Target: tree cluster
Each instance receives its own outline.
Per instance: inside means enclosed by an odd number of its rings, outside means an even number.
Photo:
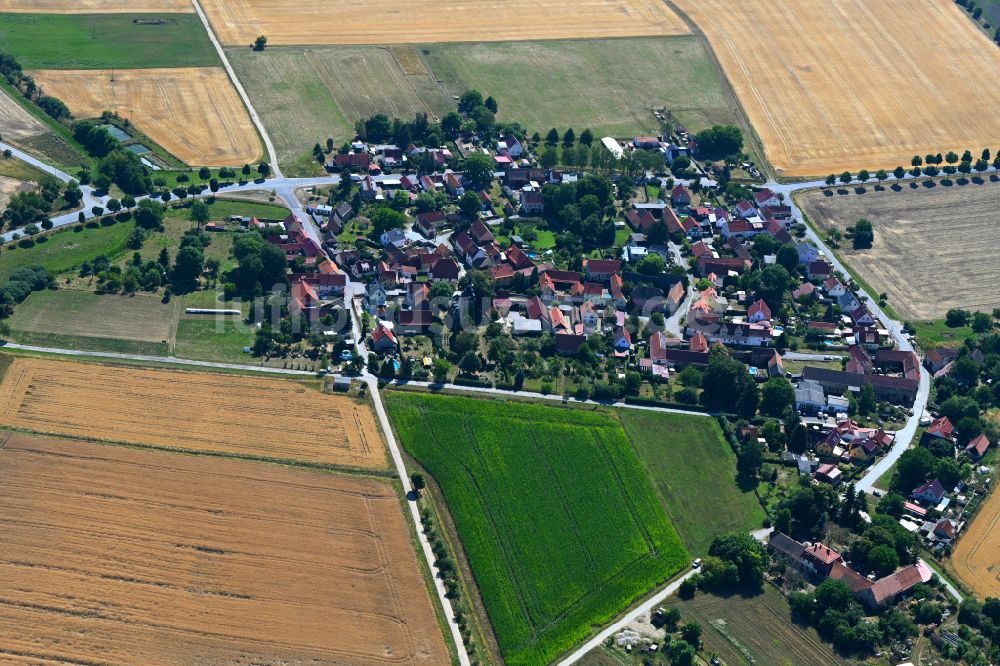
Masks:
[[[727,125],[716,125],[695,134],[695,140],[699,157],[706,159],[723,159],[739,154],[743,146],[743,138],[741,130],[737,126]]]

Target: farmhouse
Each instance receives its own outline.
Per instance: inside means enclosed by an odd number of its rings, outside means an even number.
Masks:
[[[781,557],[794,567],[816,579],[830,578],[844,582],[851,590],[856,599],[871,608],[903,596],[918,584],[930,581],[934,572],[921,559],[915,564],[904,567],[878,580],[870,580],[847,566],[838,552],[820,543],[801,543],[780,532],[774,532],[768,540],[768,550],[773,554]]]

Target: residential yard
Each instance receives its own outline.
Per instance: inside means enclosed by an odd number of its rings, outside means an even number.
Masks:
[[[0,13],[0,50],[13,54],[23,69],[87,69],[216,66],[221,63],[197,15],[174,13],[166,14],[142,13],[143,19],[164,21],[159,25],[133,23],[134,13],[106,13],[96,14]]]
[[[1000,264],[995,259],[995,250],[1000,242],[1000,228],[995,223],[995,212],[1000,206],[1000,183],[990,178],[972,178],[961,184],[959,178],[946,186],[943,181],[905,184],[879,192],[870,187],[861,195],[853,189],[828,194],[822,190],[805,193],[797,199],[821,235],[834,227],[842,232],[862,218],[870,219],[875,229],[874,247],[858,251],[852,249],[849,240],[842,243],[839,254],[874,290],[875,294],[887,293],[889,304],[904,318],[916,324],[940,320],[949,309],[958,307],[989,312],[1000,305],[1000,291],[983,287],[1000,283]],[[942,323],[924,327],[923,338],[934,345],[951,341]],[[956,340],[961,340],[961,331],[954,330]]]
[[[717,652],[726,666],[758,664],[772,666],[840,666],[849,662],[837,655],[829,644],[822,641],[814,629],[801,627],[791,622],[790,607],[781,593],[766,583],[763,592],[752,596],[746,596],[736,593],[726,596],[698,593],[692,600],[682,600],[672,596],[668,605],[677,607],[682,612],[682,621],[697,621],[703,628],[704,653]]]
[[[386,394],[386,403],[401,442],[442,488],[506,663],[512,666],[549,662],[582,640],[595,627],[619,615],[629,604],[688,565],[688,555],[617,420],[602,410],[588,410],[441,395],[392,391]]]
[[[441,117],[452,108],[452,102],[436,84],[412,47],[386,47],[352,46],[348,47],[293,47],[269,48],[263,53],[256,53],[244,48],[230,48],[227,54],[264,122],[278,152],[278,157],[288,175],[322,173],[322,168],[310,154],[314,144],[332,137],[338,147],[353,138],[355,121],[378,113],[408,119],[418,112],[427,113],[430,118]],[[291,167],[284,167],[286,161],[292,161]]]
[[[36,345],[89,350],[161,355],[169,355],[179,312],[179,301],[163,304],[159,296],[147,294],[123,295],[99,295],[92,292],[74,289],[36,291],[15,308],[14,314],[7,320],[12,330],[12,338],[18,342]]]
[[[607,134],[624,137],[645,133],[661,133],[660,125],[650,108],[664,106],[692,132],[717,123],[735,123],[738,115],[725,94],[724,84],[699,38],[691,36],[668,37],[426,45],[420,49],[436,79],[442,79],[452,95],[473,87],[498,100],[498,120],[520,123],[531,132],[538,131],[543,135],[551,127],[580,131],[589,126],[598,138]]]
[[[667,512],[690,553],[694,555],[704,555],[713,537],[731,530],[749,530],[761,527],[765,514],[751,490],[741,490],[736,484],[736,458],[715,418],[632,410],[621,410],[619,416],[629,440],[645,466]]]
[[[933,320],[914,320],[910,322],[916,330],[915,334],[919,344],[923,348],[958,346],[973,332],[971,326],[949,327],[943,318]]]

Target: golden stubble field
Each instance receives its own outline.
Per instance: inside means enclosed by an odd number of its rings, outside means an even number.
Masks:
[[[875,3],[856,0],[677,0],[678,7],[694,20],[707,37],[764,146],[769,162],[783,176],[822,176],[832,172],[907,165],[913,154],[995,148],[1000,135],[1000,51],[951,0],[883,0]]]
[[[5,141],[24,138],[45,132],[48,128],[40,121],[35,118],[4,91],[0,90],[0,130]]]
[[[823,236],[833,227],[842,232],[862,218],[871,220],[875,231],[873,248],[854,251],[849,240],[841,242],[840,255],[878,293],[887,293],[889,304],[908,320],[929,320],[943,318],[950,308],[963,308],[989,312],[1000,305],[1000,291],[985,286],[1000,284],[1000,262],[996,262],[996,249],[1000,243],[1000,228],[996,223],[996,212],[1000,207],[1000,184],[986,181],[976,185],[970,181],[965,185],[938,186],[933,187],[902,185],[898,192],[888,188],[879,193],[869,186],[864,194],[825,195],[823,191],[810,191],[798,197],[797,201]]]
[[[396,493],[388,482],[266,465],[0,432],[0,606],[0,650],[6,663],[132,665],[219,664],[440,665],[450,662]]]
[[[141,12],[172,13],[189,13],[194,11],[193,5],[187,0],[0,0],[0,12],[57,13],[125,13]]]
[[[97,117],[105,110],[115,111],[129,119],[143,132],[179,159],[190,165],[207,166],[237,166],[256,161],[262,152],[256,130],[239,96],[222,68],[163,68],[119,70],[35,70],[30,73],[46,92],[63,100],[77,118]]]
[[[958,541],[950,558],[951,566],[963,583],[981,599],[987,596],[1000,597],[1000,493],[993,492],[970,524],[966,526],[963,534]]]
[[[458,4],[427,0],[377,0],[361,3],[350,0],[207,0],[202,4],[220,41],[225,44],[248,45],[259,35],[267,36],[269,45],[384,44],[469,41],[491,41],[689,34],[685,22],[659,0],[575,0],[568,2],[553,0],[468,0]]]
[[[374,469],[387,468],[386,448],[370,408],[344,395],[328,395],[290,380],[216,374],[160,370],[26,358],[12,358],[0,384],[0,425],[45,433],[184,450]]]

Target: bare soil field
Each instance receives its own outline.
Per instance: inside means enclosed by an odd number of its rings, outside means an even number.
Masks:
[[[424,63],[412,47],[361,47],[268,48],[264,53],[234,48],[228,49],[228,56],[265,123],[283,164],[304,156],[312,160],[310,150],[316,142],[322,143],[331,136],[338,145],[353,138],[355,121],[383,112],[389,117],[411,118],[420,111],[432,118],[442,116],[453,108],[453,102],[435,83],[426,69],[418,69]]]
[[[0,210],[4,209],[11,196],[19,192],[30,191],[37,189],[34,183],[23,181],[8,177],[0,176]]]
[[[950,558],[951,567],[963,583],[981,599],[987,596],[1000,597],[1000,493],[993,492],[960,538]]]
[[[105,110],[115,111],[132,121],[139,129],[179,159],[190,165],[237,166],[256,161],[262,152],[256,131],[242,102],[222,68],[177,68],[117,70],[34,70],[30,73],[47,92],[63,100],[75,116],[82,118],[99,116]]]
[[[187,0],[0,0],[0,12],[53,13],[69,14],[86,13],[139,13],[143,12],[186,13],[194,11],[193,5]]]
[[[46,126],[30,114],[4,91],[0,89],[0,126],[5,141],[33,136],[47,131]]]
[[[387,482],[228,460],[0,433],[0,575],[5,582],[0,597],[0,649],[6,662],[46,664],[277,664],[438,665],[450,663],[396,492]]]
[[[849,241],[843,242],[839,251],[841,258],[861,275],[877,293],[888,293],[888,303],[906,319],[935,319],[943,317],[948,309],[957,307],[987,311],[1000,305],[1000,291],[986,286],[1000,284],[1000,264],[996,260],[996,249],[1000,243],[1000,229],[996,224],[996,212],[1000,206],[1000,184],[987,180],[981,184],[974,184],[928,187],[903,185],[901,191],[886,190],[878,193],[868,186],[866,193],[827,196],[821,191],[810,192],[798,198],[799,203],[817,228],[824,231],[833,227],[842,230],[865,217],[874,225],[875,239],[872,249],[853,251]]]
[[[512,40],[685,34],[689,32],[683,20],[658,0],[575,0],[571,2],[523,0],[471,0],[458,4],[437,2],[433,0],[377,0],[361,3],[344,0],[208,0],[202,4],[220,41],[225,44],[250,45],[259,34],[267,35],[269,45],[346,44],[385,44],[469,41],[508,41]]]
[[[1000,52],[953,1],[935,0],[915,4],[906,0],[889,0],[873,3],[862,0],[677,0],[677,5],[704,31],[763,143],[767,157],[780,176],[820,176],[849,169],[891,167],[909,162],[911,155],[992,147],[1000,133],[1000,117],[994,111],[1000,104]]]
[[[346,396],[327,395],[296,382],[280,379],[159,370],[15,357],[0,384],[0,424],[39,432],[175,449],[364,468],[386,468],[385,447],[370,408]]]

